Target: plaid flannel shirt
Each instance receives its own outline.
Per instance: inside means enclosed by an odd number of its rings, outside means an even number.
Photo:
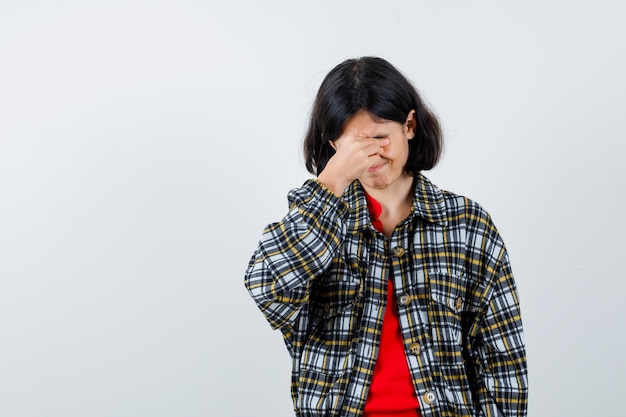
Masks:
[[[349,186],[340,199],[315,180],[308,180],[302,187],[289,192],[290,211],[284,219],[267,227],[246,271],[245,286],[273,328],[281,330],[287,347],[293,359],[291,389],[297,416],[358,416],[362,414],[376,360],[386,300],[387,278],[392,278],[407,360],[423,416],[525,416],[527,407],[527,381],[526,358],[517,292],[504,244],[489,216],[478,204],[464,197],[441,190],[420,174],[415,180],[415,192],[410,215],[398,225],[389,240],[372,227],[364,193],[358,181]]]

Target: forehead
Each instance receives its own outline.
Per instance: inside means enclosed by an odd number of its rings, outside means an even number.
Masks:
[[[343,129],[343,133],[364,136],[374,136],[383,133],[388,133],[393,127],[393,125],[398,123],[376,117],[366,110],[361,110],[346,121]]]

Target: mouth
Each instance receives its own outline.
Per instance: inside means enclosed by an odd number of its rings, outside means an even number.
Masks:
[[[374,173],[380,170],[385,164],[386,163],[382,163],[373,166],[368,169],[367,170],[368,173]]]

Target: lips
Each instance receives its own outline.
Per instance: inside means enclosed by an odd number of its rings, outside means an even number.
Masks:
[[[380,170],[385,164],[386,163],[382,163],[373,166],[368,169],[367,172],[372,173],[374,173]]]

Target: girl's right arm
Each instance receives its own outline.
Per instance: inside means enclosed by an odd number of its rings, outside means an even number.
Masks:
[[[342,200],[316,180],[308,180],[302,187],[291,191],[289,195],[290,212],[281,222],[269,224],[264,231],[258,247],[250,260],[245,277],[245,285],[250,294],[274,329],[283,328],[291,324],[295,321],[302,306],[308,302],[312,282],[326,271],[337,254],[345,235],[348,207]]]

